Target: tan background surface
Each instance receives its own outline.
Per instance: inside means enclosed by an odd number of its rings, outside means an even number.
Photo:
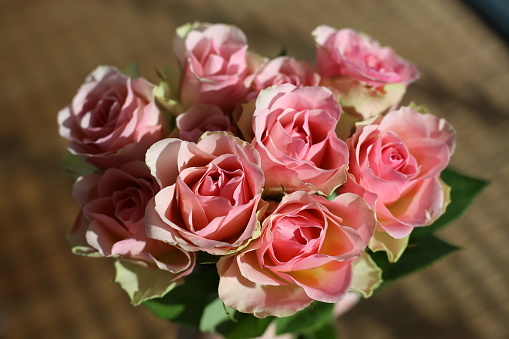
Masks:
[[[451,162],[455,168],[468,174],[492,180],[492,185],[483,193],[464,217],[440,234],[463,249],[421,273],[404,279],[362,303],[339,321],[345,339],[423,338],[509,338],[509,222],[508,211],[509,159],[508,154],[509,110],[509,46],[460,1],[448,0],[319,0],[193,1],[133,0],[94,0],[80,1],[58,0],[0,0],[0,217],[0,307],[2,314],[2,332],[5,338],[173,338],[172,326],[153,317],[146,309],[130,307],[126,296],[117,285],[109,282],[113,275],[112,265],[107,261],[76,257],[69,252],[64,238],[78,209],[71,197],[71,181],[58,167],[67,143],[57,135],[56,112],[68,103],[87,74],[99,64],[110,64],[122,67],[137,59],[145,77],[156,82],[153,69],[174,63],[170,45],[175,27],[189,21],[223,22],[238,25],[246,32],[253,50],[275,56],[284,45],[294,57],[314,61],[314,47],[310,32],[319,24],[356,28],[395,48],[399,54],[421,66],[423,78],[412,86],[406,98],[428,106],[431,111],[449,120],[459,132],[457,152]]]

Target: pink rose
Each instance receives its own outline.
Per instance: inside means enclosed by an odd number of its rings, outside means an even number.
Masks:
[[[285,56],[281,56],[273,59],[264,64],[256,73],[251,75],[251,92],[248,96],[248,100],[254,99],[262,89],[264,89],[274,85],[287,83],[292,84],[298,87],[311,86],[318,86],[320,82],[320,77],[309,63],[305,62],[300,62],[293,58]]]
[[[409,235],[414,226],[428,225],[444,212],[444,191],[439,179],[440,172],[446,167],[453,152],[455,143],[455,133],[452,127],[444,120],[430,114],[421,114],[409,107],[404,107],[398,110],[390,112],[384,117],[380,117],[370,124],[359,126],[353,136],[347,140],[350,151],[350,171],[354,176],[357,183],[367,190],[377,195],[376,206],[376,214],[381,227],[391,236],[398,239]]]
[[[154,86],[142,78],[132,79],[120,73],[119,69],[109,66],[98,66],[87,78],[70,105],[58,112],[59,131],[62,137],[70,140],[68,148],[73,153],[83,156],[90,163],[100,168],[118,167],[127,162],[135,160],[143,160],[146,151],[150,145],[164,137],[166,133],[165,122],[162,115],[156,106],[152,93]]]
[[[198,103],[216,105],[226,112],[231,111],[237,102],[243,101],[247,93],[247,87],[244,82],[248,73],[247,56],[247,39],[242,31],[238,27],[222,24],[216,24],[194,23],[196,24],[183,26],[176,30],[178,34],[174,41],[174,50],[182,70],[182,75],[180,87],[180,98],[185,108]]]
[[[145,232],[145,209],[149,201],[160,188],[143,162],[132,162],[124,165],[120,168],[109,168],[102,174],[92,174],[84,176],[78,179],[74,186],[73,195],[83,210],[76,222],[75,226],[69,235],[69,239],[72,245],[83,251],[90,252],[87,254],[97,253],[101,256],[127,258],[144,265],[155,267],[175,273],[177,279],[190,273],[194,265],[194,256],[171,245],[149,238]]]
[[[313,32],[317,46],[317,50],[316,63],[321,76],[324,78],[341,75],[346,75],[372,86],[377,87],[383,86],[387,84],[400,83],[409,84],[418,78],[420,74],[418,68],[412,64],[398,56],[390,47],[381,47],[378,42],[365,35],[360,34],[351,29],[345,29],[337,30],[328,26],[323,25],[317,27]]]
[[[376,223],[373,213],[363,199],[356,195],[348,193],[337,196],[333,201],[301,191],[285,195],[275,210],[262,223],[262,235],[237,255],[223,258],[218,262],[219,282],[219,296],[225,305],[245,313],[252,313],[258,317],[273,316],[282,317],[289,316],[309,305],[314,300],[332,303],[341,301],[352,284],[352,263],[365,249],[374,231]]]
[[[147,210],[147,232],[150,237],[173,244],[177,244],[189,251],[203,251],[218,255],[237,250],[251,240],[259,225],[257,213],[261,204],[261,194],[264,182],[264,174],[259,165],[260,161],[259,155],[253,146],[237,138],[220,133],[215,133],[204,137],[197,144],[176,139],[165,139],[153,145],[147,153],[147,163],[162,188],[151,201]]]
[[[200,104],[198,104],[193,106],[187,111],[177,117],[177,126],[179,130],[179,138],[186,141],[197,142],[205,132],[224,131],[232,131],[233,129],[231,125],[230,120],[217,106]]]
[[[269,173],[266,178],[266,187],[275,190],[285,189],[285,191],[300,190],[318,191],[328,195],[346,180],[346,173],[348,162],[348,150],[346,144],[336,136],[335,129],[341,114],[341,108],[331,92],[323,87],[308,87],[298,88],[294,85],[284,84],[261,91],[256,101],[256,107],[253,114],[254,144],[262,158],[262,166],[265,173]]]

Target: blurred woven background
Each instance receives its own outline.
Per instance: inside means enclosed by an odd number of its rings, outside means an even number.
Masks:
[[[423,78],[412,85],[406,98],[425,105],[433,112],[449,120],[458,131],[458,148],[451,165],[457,170],[493,181],[461,219],[442,233],[443,238],[463,248],[427,270],[402,280],[360,304],[340,320],[343,339],[425,338],[509,338],[509,195],[507,189],[509,185],[509,45],[462,1],[450,0],[325,0],[189,1],[137,0],[93,0],[81,1],[59,0],[0,0],[0,217],[0,336],[9,338],[173,338],[173,326],[153,317],[146,309],[131,307],[124,292],[111,281],[113,270],[110,262],[72,256],[64,239],[78,209],[71,197],[72,181],[59,168],[67,143],[57,135],[56,111],[68,104],[87,74],[99,64],[110,64],[122,67],[137,59],[144,77],[156,82],[154,68],[175,64],[170,46],[175,27],[190,21],[224,22],[239,25],[247,35],[252,49],[267,55],[276,55],[284,45],[291,56],[314,61],[314,45],[310,33],[318,24],[356,28],[395,48],[399,54],[421,66]]]

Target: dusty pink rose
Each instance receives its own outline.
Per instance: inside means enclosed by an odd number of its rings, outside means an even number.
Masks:
[[[164,137],[166,133],[164,119],[154,102],[153,93],[154,86],[142,78],[132,79],[120,73],[119,69],[109,66],[98,66],[87,78],[70,105],[60,111],[58,115],[59,131],[62,136],[70,141],[68,147],[70,152],[84,156],[87,161],[100,168],[117,167],[127,162],[135,160],[143,160],[146,151],[150,145]]]
[[[198,103],[216,105],[226,112],[232,110],[237,102],[243,101],[247,93],[247,87],[244,82],[248,73],[247,54],[247,38],[238,27],[222,24],[195,23],[197,24],[183,26],[176,30],[178,34],[174,41],[174,50],[182,72],[180,88],[180,98],[185,108]]]
[[[229,118],[216,106],[210,105],[198,104],[193,106],[187,111],[177,117],[177,126],[179,130],[179,138],[186,141],[197,142],[205,132],[224,131],[232,131],[232,127]]]
[[[331,92],[323,87],[308,87],[298,88],[294,85],[284,84],[261,91],[256,101],[256,107],[253,115],[254,145],[260,153],[262,158],[262,166],[265,173],[270,173],[266,177],[266,187],[275,190],[283,190],[287,191],[300,190],[319,191],[327,195],[346,180],[346,173],[348,162],[348,150],[346,144],[336,136],[335,129],[341,114],[341,108]]]
[[[352,263],[365,249],[374,231],[376,223],[373,212],[362,198],[350,193],[339,195],[333,201],[301,191],[285,195],[277,208],[263,221],[262,235],[237,255],[221,258],[217,265],[220,277],[219,296],[227,306],[246,313],[253,313],[256,317],[275,316],[282,317],[289,316],[309,305],[314,300],[332,303],[340,302],[346,294],[352,282]]]
[[[250,240],[259,226],[257,215],[259,208],[264,181],[264,174],[260,167],[260,156],[253,146],[237,138],[224,134],[217,133],[208,135],[195,144],[177,139],[165,139],[153,145],[147,153],[147,163],[162,188],[151,201],[147,210],[147,232],[150,237],[173,244],[177,244],[189,251],[201,250],[214,254],[224,254],[238,249]]]
[[[146,233],[144,220],[146,207],[149,201],[160,188],[143,162],[130,162],[119,168],[109,168],[102,174],[92,174],[84,176],[78,179],[74,186],[73,195],[81,207],[82,211],[76,222],[75,226],[68,237],[72,245],[84,254],[98,253],[100,256],[125,258],[175,273],[176,279],[190,273],[194,265],[194,255],[188,253],[168,244],[149,238]]]
[[[292,57],[282,56],[273,59],[264,64],[255,74],[250,75],[251,87],[251,91],[248,96],[248,100],[254,99],[262,89],[275,85],[289,83],[298,87],[311,86],[318,86],[320,82],[320,77],[309,63],[300,61],[298,61]]]
[[[359,126],[353,136],[347,140],[350,151],[350,171],[354,176],[357,183],[367,190],[377,195],[376,206],[376,214],[382,228],[394,238],[402,238],[408,235],[415,226],[428,225],[444,212],[444,191],[439,179],[440,172],[447,166],[454,149],[455,133],[452,127],[444,120],[430,114],[422,114],[409,107],[404,107],[398,110],[390,112],[383,118],[379,118],[370,124]]]
[[[400,57],[389,47],[381,47],[378,42],[365,35],[359,33],[351,29],[345,29],[337,30],[329,26],[321,25],[316,28],[313,32],[317,46],[316,64],[322,77],[325,78],[341,75],[346,75],[372,86],[379,87],[388,84],[401,83],[408,84],[417,79],[420,74],[418,68],[409,62]]]

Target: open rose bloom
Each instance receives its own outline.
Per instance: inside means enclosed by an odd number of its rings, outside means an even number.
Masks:
[[[342,301],[351,285],[353,274],[352,263],[364,250],[375,229],[376,221],[373,213],[362,198],[356,195],[347,193],[329,201],[323,197],[300,191],[285,196],[274,211],[264,220],[262,236],[236,256],[222,258],[218,264],[218,270],[221,278],[219,286],[219,296],[227,306],[262,317],[273,315],[282,317],[291,315],[307,306],[314,300],[332,303]]]
[[[350,29],[337,30],[325,25],[316,28],[313,33],[317,47],[316,54],[316,64],[322,79],[322,84],[335,92],[342,104],[348,112],[363,119],[369,118],[385,112],[392,108],[396,108],[406,91],[406,87],[412,82],[419,78],[420,72],[418,68],[396,54],[391,47],[383,47],[376,41],[370,37]]]
[[[442,177],[455,147],[455,131],[448,122],[416,106],[398,106],[408,86],[420,76],[418,68],[368,36],[352,30],[320,26],[315,29],[316,64],[284,56],[269,58],[248,50],[247,38],[240,28],[223,24],[193,23],[178,28],[173,47],[178,63],[176,72],[163,71],[166,76],[157,86],[138,76],[130,76],[111,66],[100,66],[90,74],[70,104],[58,113],[59,133],[69,141],[68,149],[78,160],[66,166],[77,177],[73,193],[80,210],[68,238],[76,254],[114,259],[118,281],[136,305],[154,298],[154,313],[183,294],[211,302],[196,319],[200,326],[210,324],[199,317],[215,313],[217,323],[206,331],[221,331],[220,322],[232,324],[230,317],[248,317],[261,326],[260,336],[273,317],[284,318],[330,306],[330,314],[340,315],[363,297],[368,298],[381,284],[387,265],[395,265],[405,251],[415,251],[423,233],[413,238],[414,232],[433,224],[446,210],[451,191]],[[165,318],[178,321],[175,311]]]
[[[59,129],[61,136],[69,140],[69,149],[71,153],[81,155],[90,163],[100,168],[117,167],[130,161],[138,160],[143,161],[146,150],[155,142],[163,138],[167,132],[167,122],[163,119],[163,115],[157,107],[153,95],[154,86],[142,78],[131,78],[121,73],[117,68],[110,66],[98,66],[87,78],[70,105],[61,110],[58,115]]]

